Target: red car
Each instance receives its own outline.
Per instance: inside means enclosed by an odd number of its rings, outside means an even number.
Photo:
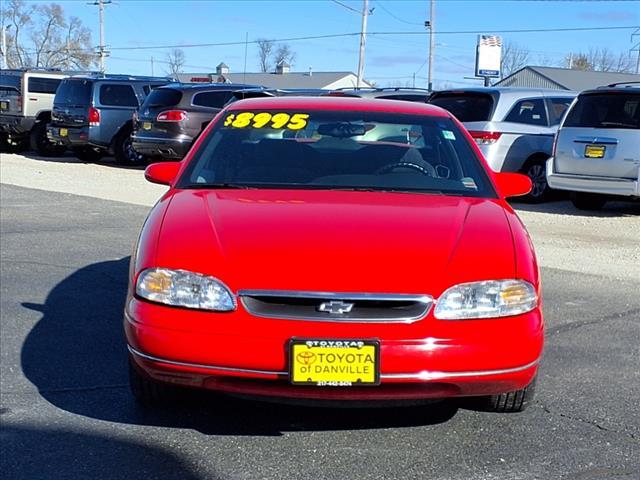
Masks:
[[[176,385],[272,399],[363,401],[410,401],[469,396],[481,397],[488,408],[499,411],[521,411],[531,397],[544,342],[539,271],[530,237],[504,197],[526,194],[532,186],[527,176],[491,171],[466,130],[447,112],[435,106],[410,102],[330,97],[282,97],[239,101],[226,108],[212,122],[183,161],[149,165],[145,173],[147,180],[171,186],[146,219],[132,260],[124,323],[131,362],[131,391],[141,403],[161,402]]]

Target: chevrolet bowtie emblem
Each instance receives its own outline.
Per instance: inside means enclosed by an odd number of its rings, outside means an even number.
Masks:
[[[339,315],[351,312],[355,304],[341,301],[328,301],[320,304],[317,308],[318,311],[327,313],[332,314],[337,314]]]

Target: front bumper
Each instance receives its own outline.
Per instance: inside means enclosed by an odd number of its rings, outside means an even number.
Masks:
[[[130,298],[125,316],[125,329],[130,355],[139,369],[155,380],[243,395],[318,400],[412,400],[498,394],[521,389],[530,384],[536,374],[543,345],[542,315],[539,309],[517,317],[489,320],[451,322],[434,320],[431,314],[410,327],[399,325],[328,325],[324,323],[258,319],[240,311],[213,318],[209,315],[208,323],[220,321],[220,327],[202,331],[197,318],[202,312],[192,313],[194,321],[190,322],[185,317],[172,324],[166,318],[183,311]],[[289,384],[287,343],[292,336],[312,338],[371,338],[375,336],[380,339],[381,383],[375,387],[320,387]],[[434,335],[405,339],[401,335],[423,322]],[[254,327],[231,331],[228,324],[243,323],[248,316]],[[189,329],[175,326],[189,324]],[[505,328],[505,322],[509,322],[512,328]]]
[[[192,143],[193,139],[184,135],[176,137],[158,137],[134,135],[132,138],[132,146],[135,151],[143,155],[153,157],[162,157],[167,159],[178,160],[182,159],[187,153]]]
[[[634,180],[630,179],[588,176],[580,175],[555,173],[554,169],[553,158],[550,158],[547,162],[547,181],[549,186],[554,189],[581,192],[621,196],[640,197],[640,167],[638,173],[638,179]]]

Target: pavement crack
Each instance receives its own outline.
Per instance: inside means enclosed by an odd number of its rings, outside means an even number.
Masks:
[[[579,321],[569,323],[553,328],[548,328],[547,337],[573,330],[586,326],[602,323],[613,320],[618,320],[628,316],[640,314],[640,308],[635,308],[633,309],[622,312],[613,313],[596,319]]]
[[[590,420],[557,411],[552,410],[542,402],[537,402],[545,413],[558,416],[565,419],[589,425],[608,433],[612,433],[629,437],[632,440],[636,441],[640,440],[637,434],[629,431],[623,428],[619,430],[603,426],[595,420]]]
[[[74,392],[91,391],[101,390],[108,389],[115,389],[128,388],[130,384],[112,384],[108,385],[98,385],[75,387],[58,388],[48,389],[40,389],[38,393],[45,394],[70,393]]]

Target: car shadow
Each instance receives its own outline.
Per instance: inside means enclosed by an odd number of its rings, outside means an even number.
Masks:
[[[370,409],[320,408],[293,406],[232,398],[210,392],[196,391],[185,393],[175,405],[166,408],[142,409],[136,405],[128,389],[127,354],[122,324],[122,316],[126,294],[129,256],[118,260],[100,262],[83,267],[67,277],[52,289],[43,305],[23,303],[23,307],[42,312],[42,317],[26,337],[21,353],[22,371],[48,402],[63,410],[88,417],[119,423],[187,428],[214,435],[279,435],[286,431],[393,428],[444,423],[455,415],[458,406],[453,401],[427,405]]]
[[[57,157],[48,157],[40,156],[32,152],[24,152],[17,154],[32,160],[51,163],[82,164],[94,164],[121,169],[138,170],[143,170],[146,168],[146,164],[142,165],[121,165],[115,162],[115,158],[110,156],[104,157],[98,161],[94,162],[89,162],[81,160],[73,155],[69,150],[63,156]]]
[[[623,217],[630,216],[634,217],[640,215],[640,202],[636,201],[613,201],[607,202],[601,210],[588,211],[576,209],[570,201],[565,200],[563,201],[554,201],[538,204],[530,204],[516,201],[510,202],[513,208],[517,211],[523,211],[582,217]]]
[[[40,426],[27,427],[4,424],[2,430],[2,446],[3,453],[0,457],[0,470],[6,479],[19,480],[72,478],[112,479],[138,478],[143,471],[145,478],[161,478],[167,480],[197,480],[205,478],[196,473],[173,452],[164,448],[155,447],[128,440],[117,439],[112,435],[102,435],[74,430],[51,429]],[[38,462],[26,451],[37,455]]]

